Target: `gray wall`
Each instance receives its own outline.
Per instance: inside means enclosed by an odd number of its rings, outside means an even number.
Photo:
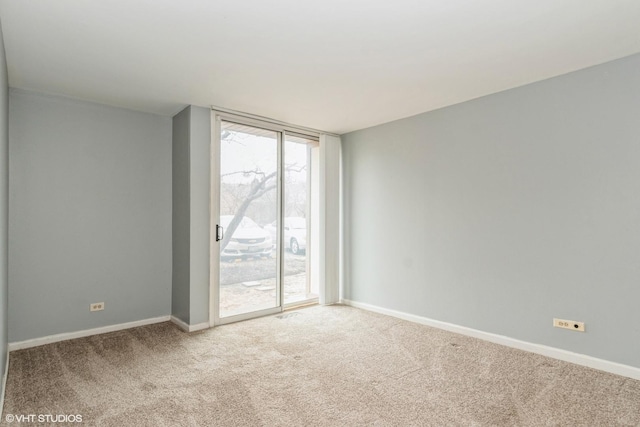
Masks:
[[[210,250],[209,246],[210,228],[210,177],[211,109],[202,107],[189,106],[173,117],[173,257],[172,314],[186,323],[192,325],[209,322],[209,286]]]
[[[345,298],[626,364],[640,368],[640,138],[640,54],[621,60],[343,136],[346,270]],[[586,321],[586,334],[552,328],[552,317]]]
[[[6,364],[8,335],[8,196],[9,192],[8,181],[8,160],[9,140],[8,129],[9,95],[7,69],[2,30],[0,26],[0,378],[3,378]]]
[[[191,324],[197,324],[209,321],[210,257],[210,198],[211,174],[210,170],[211,160],[210,148],[211,144],[211,112],[210,108],[191,106],[190,150],[191,164],[190,186],[191,200],[190,228],[191,232],[190,262],[191,268],[191,294],[190,298],[191,312]]]
[[[9,225],[9,341],[13,342],[55,334],[169,315],[171,308],[171,118],[11,89],[10,97],[9,166],[10,174]],[[105,311],[90,313],[88,304],[105,301]]]
[[[190,294],[190,195],[189,191],[190,183],[189,147],[191,110],[188,106],[173,118],[172,139],[172,183],[173,187],[172,194],[172,239],[173,243],[172,256],[172,315],[188,324],[190,320],[190,308],[189,304]]]

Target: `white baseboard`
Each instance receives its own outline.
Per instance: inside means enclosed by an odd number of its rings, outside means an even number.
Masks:
[[[210,326],[209,322],[205,322],[197,324],[191,325],[174,316],[171,316],[171,321],[175,324],[181,329],[186,332],[193,332],[209,328]]]
[[[34,347],[52,343],[74,339],[111,332],[142,326],[169,321],[171,316],[162,316],[159,317],[119,324],[79,331],[59,334],[32,339],[18,342],[13,342],[8,344],[8,350],[12,351]]]
[[[508,337],[453,324],[369,304],[348,300],[341,300],[342,304],[382,314],[444,330],[506,346],[542,355],[556,359],[639,380],[640,380],[640,368],[609,361],[544,345],[536,344]]]

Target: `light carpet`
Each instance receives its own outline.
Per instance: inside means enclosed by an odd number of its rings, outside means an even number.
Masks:
[[[640,425],[640,382],[537,355],[350,307],[339,306],[323,307],[318,306],[189,334],[185,334],[169,322],[11,352],[3,422],[7,414],[81,414],[85,425],[108,426],[429,426],[587,426]]]

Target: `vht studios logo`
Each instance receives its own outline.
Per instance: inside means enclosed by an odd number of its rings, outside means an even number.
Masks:
[[[82,415],[72,414],[16,414],[18,415],[11,414],[7,414],[5,418],[7,423],[11,423],[16,422],[21,423],[25,422],[32,423],[82,423]]]

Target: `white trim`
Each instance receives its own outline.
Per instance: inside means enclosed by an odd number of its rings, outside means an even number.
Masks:
[[[338,295],[337,300],[338,304],[344,297],[345,278],[345,258],[346,254],[345,247],[345,232],[344,228],[345,220],[344,195],[344,174],[342,152],[342,142],[340,142],[340,149],[338,161],[338,207],[338,225],[339,223],[338,232]]]
[[[378,313],[456,333],[494,343],[542,355],[567,362],[635,379],[640,381],[640,368],[601,359],[590,356],[548,346],[528,342],[508,337],[453,324],[403,312],[345,299],[341,301],[342,304]]]
[[[249,312],[230,316],[219,319],[218,325],[221,325],[238,322],[271,315],[280,313],[283,311],[282,306],[276,306],[276,307],[254,311]]]
[[[47,336],[18,342],[13,342],[8,344],[8,350],[12,351],[35,347],[47,344],[74,339],[127,329],[158,323],[165,322],[171,320],[169,315],[113,325],[78,331]]]
[[[220,267],[220,244],[216,240],[216,226],[220,217],[220,173],[221,119],[215,111],[211,111],[210,172],[210,257],[209,300],[209,321],[211,328],[220,323],[219,310],[220,291],[219,287]]]
[[[282,121],[258,115],[211,105],[212,111],[219,115],[235,116],[245,121],[253,121],[274,125],[283,130],[287,130],[307,136],[319,137],[321,134],[325,134],[338,137],[339,135],[316,129],[296,125]]]
[[[2,380],[2,388],[0,391],[0,416],[4,415],[3,414],[5,397],[6,386],[8,374],[9,364],[9,350],[7,347],[6,360],[6,361],[4,373]]]
[[[186,332],[193,332],[209,328],[211,323],[205,322],[197,324],[191,325],[172,315],[170,317],[170,321],[175,324],[181,329]]]
[[[314,298],[309,298],[301,300],[291,302],[284,304],[283,305],[283,311],[289,310],[293,310],[299,308],[312,305],[316,305],[319,304],[319,298],[317,297],[312,297]]]
[[[284,299],[283,285],[284,283],[283,278],[285,269],[284,258],[284,216],[285,209],[284,208],[284,142],[286,138],[286,131],[277,132],[277,147],[276,190],[276,231],[277,229],[276,241],[276,299],[278,306],[282,310]]]

